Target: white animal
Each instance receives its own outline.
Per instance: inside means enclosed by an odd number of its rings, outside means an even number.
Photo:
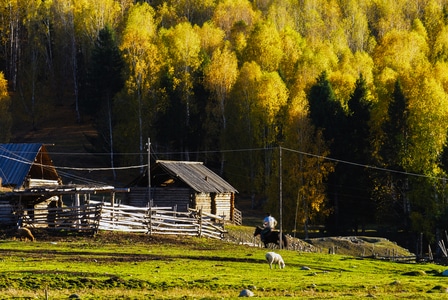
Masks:
[[[280,254],[273,252],[269,252],[265,255],[267,262],[268,262],[271,269],[272,269],[272,267],[273,263],[275,268],[277,264],[281,270],[282,269],[286,266],[285,265],[284,260]]]
[[[241,291],[238,297],[253,297],[254,295],[254,294],[251,290],[247,289],[245,289]]]

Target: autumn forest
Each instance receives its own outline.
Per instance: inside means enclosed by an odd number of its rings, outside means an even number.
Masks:
[[[47,114],[49,107],[70,106],[73,111],[73,123],[94,120],[98,132],[97,151],[108,153],[107,165],[115,167],[146,163],[146,143],[149,136],[158,158],[203,161],[250,199],[254,207],[279,211],[279,189],[282,194],[283,228],[289,230],[324,224],[328,232],[362,231],[372,226],[378,229],[423,233],[428,241],[433,242],[448,228],[448,188],[446,184],[448,169],[448,0],[193,0],[143,1],[121,0],[0,0],[0,143],[10,142],[12,129],[19,123],[34,131],[43,119],[51,117]],[[123,156],[119,153],[141,153],[133,156]]]

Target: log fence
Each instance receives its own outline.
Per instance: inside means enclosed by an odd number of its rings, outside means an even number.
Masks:
[[[139,232],[149,234],[195,236],[222,239],[226,232],[224,228],[224,220],[222,217],[197,210],[189,209],[188,212],[178,212],[174,207],[137,207],[119,204],[113,204],[101,202],[90,201],[85,205],[59,208],[43,208],[23,209],[14,211],[22,227],[45,228],[70,231],[95,233],[99,230],[110,231]]]
[[[59,208],[45,208],[23,209],[15,212],[19,221],[20,226],[36,228],[56,228],[60,230],[87,232],[95,231],[98,226],[100,219],[100,204],[87,204],[78,206]]]

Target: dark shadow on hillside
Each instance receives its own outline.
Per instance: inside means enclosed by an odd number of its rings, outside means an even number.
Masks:
[[[177,259],[181,259],[205,261],[228,262],[237,262],[266,263],[265,259],[259,259],[249,256],[244,258],[213,256],[191,255],[176,255],[142,254],[119,253],[103,252],[66,251],[50,250],[41,250],[37,249],[29,250],[10,250],[0,249],[0,255],[21,258],[32,258],[46,260],[55,260],[59,262],[90,262],[98,264],[106,264],[113,263],[155,261],[173,261]],[[215,251],[219,251],[219,249],[214,249]]]

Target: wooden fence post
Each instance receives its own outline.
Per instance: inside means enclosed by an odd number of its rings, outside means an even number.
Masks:
[[[77,215],[77,217],[75,219],[75,224],[77,229],[79,230],[80,226],[80,208],[80,196],[77,192],[75,195],[75,211]]]
[[[103,205],[105,205],[102,203],[100,203],[95,206],[95,213],[94,230],[94,234],[98,233],[99,228],[102,214]]]
[[[202,237],[202,207],[199,211],[199,225],[198,230],[199,228],[198,236],[201,237]]]
[[[152,235],[152,206],[150,202],[149,211],[149,222],[148,227],[149,225],[149,234]]]

